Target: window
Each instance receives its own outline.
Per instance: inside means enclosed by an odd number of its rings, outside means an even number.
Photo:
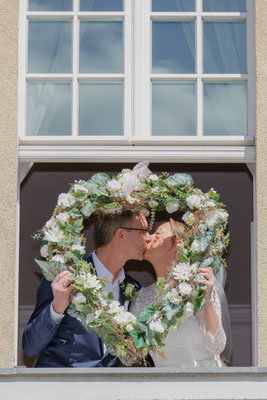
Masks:
[[[251,144],[255,133],[254,107],[253,1],[248,0],[75,0],[22,0],[20,58],[20,117],[19,129],[20,143],[67,142],[100,140],[104,143],[124,142],[129,144],[187,142],[194,144],[201,142]]]

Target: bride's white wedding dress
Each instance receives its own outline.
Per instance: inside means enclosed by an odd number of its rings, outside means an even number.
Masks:
[[[205,330],[205,308],[199,310],[196,316],[193,315],[183,322],[178,329],[169,333],[165,340],[165,346],[161,349],[167,354],[165,359],[153,352],[151,355],[154,361],[155,367],[180,367],[184,368],[199,367],[220,367],[226,365],[220,360],[220,355],[224,350],[226,342],[226,336],[222,324],[220,300],[215,289],[213,289],[212,298],[219,320],[219,326],[214,336]],[[153,284],[138,291],[136,299],[130,306],[130,311],[136,315],[146,306],[157,301],[157,296],[156,292],[157,288],[156,283]]]

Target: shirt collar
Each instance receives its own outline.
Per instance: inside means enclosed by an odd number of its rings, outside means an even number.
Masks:
[[[97,274],[98,277],[103,278],[107,281],[111,283],[112,283],[113,276],[111,272],[107,269],[97,256],[96,253],[96,251],[95,250],[92,254],[93,262],[94,262],[94,266],[96,270]],[[114,281],[112,285],[113,285],[118,282],[119,285],[125,278],[125,273],[123,267],[119,272],[117,279]]]

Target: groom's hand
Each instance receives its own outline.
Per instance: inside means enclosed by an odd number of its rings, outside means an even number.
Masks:
[[[69,285],[75,281],[71,280],[68,276],[72,273],[71,272],[66,270],[57,275],[52,284],[53,285],[51,285],[54,297],[52,304],[53,309],[56,313],[61,314],[63,314],[65,310],[69,305],[70,301],[70,294],[74,288],[74,287]]]

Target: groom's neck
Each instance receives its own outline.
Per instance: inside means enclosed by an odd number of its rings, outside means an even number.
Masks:
[[[123,267],[127,260],[126,261],[125,257],[112,246],[108,244],[108,245],[101,247],[97,248],[96,250],[96,254],[99,259],[102,263],[110,272],[113,276],[113,282],[115,281],[120,271]]]

